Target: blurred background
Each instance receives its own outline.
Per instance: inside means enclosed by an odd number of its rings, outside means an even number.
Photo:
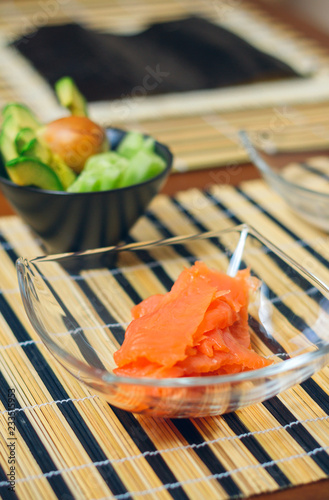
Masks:
[[[316,26],[317,28],[327,32],[329,32],[329,4],[328,0],[312,0],[314,1],[306,0],[262,0],[262,3],[273,4],[279,6],[295,12],[298,16],[312,24]]]

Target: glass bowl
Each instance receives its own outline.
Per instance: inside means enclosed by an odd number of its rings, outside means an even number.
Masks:
[[[315,127],[312,133],[306,128],[301,126],[295,126],[290,130],[283,130],[278,132],[260,131],[253,133],[240,132],[240,140],[247,151],[251,160],[258,169],[270,187],[274,189],[298,215],[311,224],[325,231],[329,231],[329,157],[325,150],[323,154],[309,153],[314,148],[318,150],[326,145],[329,149],[328,131],[324,131]]]
[[[163,417],[199,417],[222,414],[261,402],[305,380],[326,364],[329,359],[328,301],[329,288],[252,228],[245,224],[232,229],[184,236],[152,242],[134,243],[119,247],[35,258],[29,261],[21,257],[16,263],[20,289],[26,312],[34,328],[55,358],[76,378],[104,397],[111,404],[128,411]],[[115,376],[112,371],[115,366],[113,355],[123,341],[125,329],[131,318],[130,311],[132,306],[152,294],[168,291],[184,267],[192,265],[195,260],[201,260],[209,266],[234,275],[238,270],[249,266],[251,274],[261,279],[261,285],[249,305],[249,324],[253,348],[259,353],[273,360],[273,364],[265,368],[233,375],[194,377],[170,379],[133,378]]]

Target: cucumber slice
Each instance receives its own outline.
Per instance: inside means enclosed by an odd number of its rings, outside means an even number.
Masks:
[[[17,130],[24,128],[30,128],[35,130],[41,126],[41,123],[37,119],[33,112],[25,106],[19,103],[9,103],[3,108],[2,113],[3,119],[5,120],[9,117],[13,117],[13,122],[16,123]]]
[[[145,137],[143,144],[142,149],[151,153],[154,153],[155,149],[155,139],[154,139],[151,137],[147,137],[146,139]]]
[[[51,151],[38,137],[38,131],[41,128],[35,129],[27,127],[20,129],[17,123],[16,118],[13,114],[10,114],[8,109],[8,115],[4,122],[0,136],[0,149],[5,165],[10,167],[6,170],[8,175],[16,184],[28,185],[32,184],[42,188],[44,185],[54,187],[44,187],[44,189],[48,189],[63,190],[73,183],[76,177],[74,173],[57,155],[53,155]],[[37,180],[30,181],[25,179],[26,160],[33,161],[53,171],[57,180],[51,179],[45,183],[41,179],[42,185],[40,187]],[[24,172],[17,168],[14,170],[12,166],[22,162],[24,163]],[[45,172],[41,177],[45,179]],[[11,105],[12,110],[15,105]],[[34,167],[33,171],[37,170]],[[47,177],[54,177],[50,175]]]
[[[72,115],[79,116],[88,116],[87,108],[87,104],[86,100],[77,87],[74,81],[69,77],[63,77],[55,83],[55,91],[58,99],[61,105],[69,110]]]
[[[114,189],[118,187],[119,181],[123,171],[128,165],[128,161],[114,152],[105,153],[99,154],[89,158],[84,169],[73,184],[68,189],[69,192],[76,192],[99,191]]]
[[[113,167],[117,167],[123,170],[127,167],[129,163],[127,159],[121,156],[115,151],[108,151],[108,152],[96,154],[88,158],[86,162],[84,167],[83,172],[92,171],[100,175]]]
[[[134,157],[130,159],[129,165],[127,169],[123,171],[118,187],[125,187],[143,182],[154,177],[162,172],[165,167],[165,161],[161,157],[154,153],[150,153],[146,151],[140,150]]]
[[[71,168],[67,166],[65,162],[57,155],[52,153],[48,147],[36,138],[34,133],[34,138],[27,143],[18,153],[22,156],[34,158],[52,169],[56,174],[65,190],[75,181],[76,175]],[[25,137],[29,138],[29,133],[26,131],[26,137],[24,132],[29,129],[23,129],[16,137],[15,141],[17,149],[17,143],[23,142]]]
[[[18,156],[28,153],[31,149],[32,151],[34,146],[36,142],[36,138],[35,133],[31,128],[24,128],[19,131],[14,140],[17,153]],[[33,154],[30,156],[34,156]]]
[[[133,131],[127,133],[120,143],[117,149],[117,153],[129,159],[133,157],[138,151],[142,149],[144,141],[144,135],[138,132]]]
[[[34,137],[25,147],[21,152],[20,156],[26,156],[24,157],[34,158],[49,167],[55,172],[59,179],[62,185],[65,190],[75,181],[76,175],[71,168],[67,166],[65,162],[57,155],[52,153],[51,150],[34,136]],[[15,143],[19,142],[23,131],[28,129],[24,129],[16,136]],[[23,138],[24,140],[24,133]]]
[[[10,161],[6,164],[6,168],[9,178],[15,183],[22,186],[34,186],[46,190],[63,191],[63,187],[56,173],[48,166],[34,158],[24,157],[19,157]]]

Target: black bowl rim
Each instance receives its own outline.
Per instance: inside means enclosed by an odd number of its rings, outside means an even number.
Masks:
[[[49,190],[41,189],[36,187],[19,185],[10,180],[5,178],[0,175],[0,183],[7,185],[15,189],[33,193],[44,194],[58,196],[70,196],[79,197],[88,195],[89,196],[95,196],[104,195],[104,193],[110,193],[128,191],[137,187],[147,185],[161,178],[165,178],[172,168],[173,160],[173,154],[168,146],[155,140],[155,145],[165,150],[169,157],[166,161],[166,166],[164,170],[157,175],[145,181],[139,183],[124,187],[107,190],[99,191],[73,192]],[[106,127],[105,131],[113,131],[123,133],[123,137],[130,131],[114,127]],[[143,134],[145,138],[153,137],[149,134]]]

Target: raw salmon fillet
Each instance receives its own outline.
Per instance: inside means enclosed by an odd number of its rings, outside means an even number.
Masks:
[[[133,377],[174,378],[179,377],[230,374],[264,367],[272,363],[251,350],[248,322],[248,310],[249,294],[257,285],[255,278],[251,278],[249,269],[240,270],[234,278],[219,271],[208,268],[205,263],[198,261],[192,267],[183,270],[169,292],[151,296],[132,308],[132,320],[127,328],[124,341],[119,350],[114,353],[114,359],[117,367],[113,372],[118,375]]]

